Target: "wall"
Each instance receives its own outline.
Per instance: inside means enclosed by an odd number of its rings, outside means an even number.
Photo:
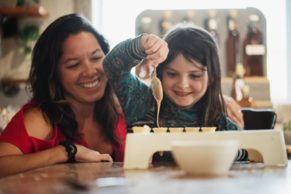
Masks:
[[[242,8],[240,9],[198,9],[176,10],[146,10],[142,12],[137,16],[135,26],[135,34],[138,35],[145,32],[149,33],[153,33],[158,35],[162,37],[163,35],[160,31],[161,26],[161,22],[164,18],[166,13],[168,13],[168,18],[170,25],[174,25],[186,22],[184,21],[191,12],[191,18],[190,23],[196,25],[206,28],[205,24],[206,20],[211,18],[211,14],[216,23],[217,41],[219,49],[219,53],[220,59],[222,76],[231,76],[230,73],[227,75],[227,62],[226,44],[228,33],[227,19],[231,11],[236,13],[235,19],[237,26],[238,35],[239,37],[237,62],[242,64],[243,60],[243,43],[248,31],[248,26],[250,21],[248,16],[255,14],[259,17],[259,21],[256,22],[256,27],[262,32],[263,42],[264,46],[266,46],[266,24],[265,17],[259,9],[255,8]],[[263,55],[263,71],[265,77],[267,74],[266,55]],[[150,21],[144,23],[142,22],[146,19]]]
[[[74,10],[75,12],[80,14],[89,19],[90,21],[92,18],[92,10],[91,12],[92,5],[92,1],[90,0],[74,0]],[[92,0],[94,1],[96,0]]]
[[[19,18],[19,25],[25,25],[23,24],[33,23],[39,26],[41,32],[52,22],[57,18],[63,15],[70,13],[76,12],[82,14],[89,19],[91,19],[91,0],[44,0],[40,0],[39,3],[41,5],[49,12],[49,16],[45,18]],[[13,37],[8,39],[2,40],[2,54],[0,57],[0,79],[6,76],[10,76],[16,78],[22,78],[27,77],[29,71],[30,63],[29,59],[25,61],[20,53],[21,49],[19,46],[17,37]],[[16,107],[19,107],[29,99],[29,93],[25,91],[25,86],[21,86],[20,92],[15,96],[8,96],[4,95],[0,86],[0,107],[4,107],[8,105],[12,105]]]
[[[289,88],[288,91],[288,102],[291,103],[291,53],[290,55],[291,51],[291,2],[290,0],[286,0],[286,13],[287,22],[286,20],[287,30],[287,72],[288,84],[287,88]]]
[[[40,4],[49,12],[49,17],[43,20],[43,21],[41,25],[41,31],[43,31],[48,25],[49,24],[57,18],[61,16],[62,15],[74,12],[74,0],[60,0],[40,0]]]

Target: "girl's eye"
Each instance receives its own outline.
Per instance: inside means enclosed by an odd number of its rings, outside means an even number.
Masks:
[[[170,77],[175,77],[176,75],[176,73],[172,72],[167,72],[167,75]]]
[[[204,73],[201,73],[197,74],[190,74],[190,77],[193,79],[199,79],[203,77],[204,75]]]

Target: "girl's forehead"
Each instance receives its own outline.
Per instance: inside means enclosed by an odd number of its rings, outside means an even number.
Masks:
[[[194,59],[191,59],[185,58],[182,54],[178,54],[173,61],[172,61],[164,68],[168,69],[172,69],[178,71],[186,69],[193,71],[196,71],[207,70],[207,67],[203,65]]]

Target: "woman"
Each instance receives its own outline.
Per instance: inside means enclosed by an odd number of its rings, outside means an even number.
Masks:
[[[123,115],[119,112],[114,94],[111,87],[107,82],[107,78],[103,70],[102,63],[109,49],[109,45],[101,34],[94,30],[90,23],[81,16],[75,14],[71,14],[59,18],[47,27],[36,43],[32,55],[32,64],[29,79],[32,95],[30,102],[24,105],[12,119],[0,137],[0,176],[11,174],[58,163],[69,162],[84,162],[119,161],[123,160],[126,127]]]

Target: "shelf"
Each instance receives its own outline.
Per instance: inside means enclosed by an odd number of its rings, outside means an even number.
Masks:
[[[2,15],[14,17],[44,17],[48,16],[48,12],[41,6],[4,6],[0,6],[0,15]]]
[[[8,78],[3,78],[0,80],[1,84],[12,85],[26,84],[28,81],[28,80],[23,78],[23,79]]]

